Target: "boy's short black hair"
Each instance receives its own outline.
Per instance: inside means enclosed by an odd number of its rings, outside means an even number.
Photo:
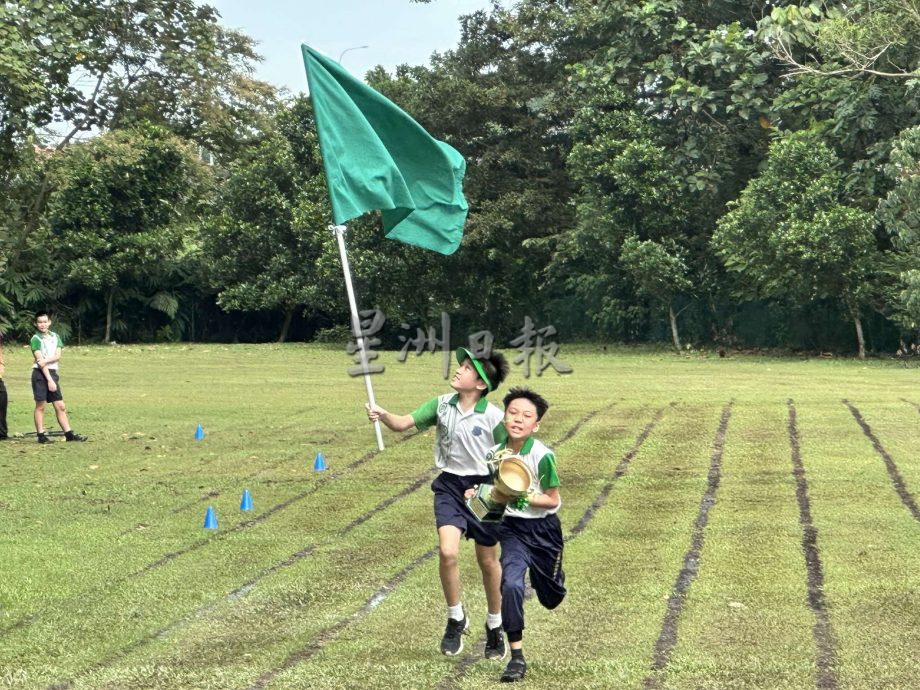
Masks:
[[[456,352],[457,361],[461,364],[468,359],[475,369],[479,378],[486,384],[486,388],[480,391],[480,399],[489,393],[497,389],[506,377],[509,371],[509,364],[503,355],[499,352],[490,352],[488,356],[476,357],[469,349],[461,347]]]
[[[50,319],[51,318],[49,313],[48,312],[44,310],[39,310],[41,311],[36,312],[34,318],[36,321],[42,316],[44,316]]]
[[[524,387],[513,387],[505,396],[503,400],[503,405],[506,409],[512,401],[516,399],[526,399],[533,403],[536,408],[538,421],[542,419],[549,407],[549,403],[539,394],[532,390]]]
[[[510,368],[507,360],[502,353],[493,350],[488,358],[477,359],[488,379],[491,384],[491,390],[496,390],[507,377]],[[488,389],[482,393],[480,397],[488,392]]]

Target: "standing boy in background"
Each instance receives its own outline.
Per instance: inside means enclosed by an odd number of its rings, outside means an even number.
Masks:
[[[441,472],[431,485],[434,495],[434,509],[439,540],[439,573],[448,613],[447,625],[441,643],[441,652],[446,655],[458,655],[463,649],[462,635],[468,631],[469,622],[462,604],[458,557],[461,537],[474,540],[477,559],[482,575],[488,607],[485,654],[488,659],[503,659],[507,651],[502,633],[501,568],[497,554],[497,531],[494,525],[480,523],[466,506],[464,493],[471,487],[489,480],[488,467],[483,462],[490,447],[506,439],[500,410],[484,397],[499,386],[507,376],[509,366],[503,355],[497,352],[477,360],[469,350],[460,348],[457,352],[458,367],[449,383],[454,392],[430,400],[408,415],[394,415],[378,406],[367,406],[369,420],[381,422],[393,431],[405,431],[414,426],[421,430],[436,424],[435,463]]]
[[[59,336],[50,330],[51,320],[47,312],[41,311],[36,314],[36,327],[39,332],[32,337],[30,345],[35,361],[31,378],[33,393],[36,404],[34,415],[35,426],[39,443],[47,444],[54,442],[45,434],[43,414],[46,402],[52,403],[59,425],[64,432],[67,441],[87,441],[86,437],[74,433],[71,429],[59,384],[57,371],[63,344]]]

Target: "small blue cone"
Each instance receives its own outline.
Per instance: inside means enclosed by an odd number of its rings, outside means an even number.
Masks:
[[[205,436],[205,434],[202,426],[199,422],[196,429],[194,438],[197,440],[202,440]]]
[[[251,495],[249,489],[244,489],[242,496],[240,507],[240,510],[245,511],[253,511],[253,505]]]
[[[209,506],[207,510],[205,518],[203,527],[206,529],[218,529],[218,525],[216,517],[215,512],[212,506]]]
[[[327,466],[324,454],[322,452],[318,452],[315,459],[314,468],[315,471],[325,471],[327,468]]]

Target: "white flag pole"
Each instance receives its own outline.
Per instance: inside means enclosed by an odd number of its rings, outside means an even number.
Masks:
[[[330,225],[329,228],[336,237],[344,275],[351,314],[352,330],[356,338],[368,399],[371,406],[376,405],[370,374],[368,370],[368,360],[357,307],[357,303],[352,283],[351,273],[344,240],[344,235],[347,229],[346,225]],[[374,425],[378,450],[384,451],[384,444],[380,422],[375,420]]]

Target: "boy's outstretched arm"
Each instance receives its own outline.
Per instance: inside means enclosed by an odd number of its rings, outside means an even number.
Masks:
[[[376,405],[371,406],[368,402],[365,406],[368,414],[368,418],[371,422],[380,421],[392,431],[400,432],[408,430],[415,426],[415,421],[411,414],[401,415],[395,415]]]

